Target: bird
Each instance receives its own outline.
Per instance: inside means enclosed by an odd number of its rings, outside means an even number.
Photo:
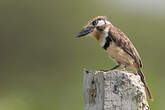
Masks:
[[[140,77],[140,78],[144,85],[146,91],[148,95],[149,99],[152,99],[152,95],[148,86],[145,79],[144,75],[142,71],[142,61],[139,54],[137,50],[127,36],[121,30],[114,26],[112,24],[108,19],[106,16],[98,16],[88,21],[87,25],[85,25],[81,31],[80,31],[76,37],[80,38],[89,34],[94,37],[96,38],[100,45],[112,59],[117,64],[109,70],[113,70],[118,68],[121,66],[123,66],[124,71],[127,67],[129,67],[136,71],[136,72]]]

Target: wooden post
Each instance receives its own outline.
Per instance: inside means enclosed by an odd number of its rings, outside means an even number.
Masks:
[[[100,71],[92,71],[84,70],[84,83],[83,81],[84,87],[84,96],[85,106],[85,110],[150,110],[149,107],[147,100],[144,86],[142,82],[141,81],[139,76],[132,73],[116,70],[106,72]]]

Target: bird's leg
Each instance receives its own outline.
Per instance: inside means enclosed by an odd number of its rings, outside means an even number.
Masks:
[[[128,64],[125,64],[121,70],[124,71],[125,71],[128,66]]]
[[[117,64],[117,65],[110,69],[106,70],[99,70],[102,71],[107,72],[108,71],[116,69],[121,66],[119,65],[121,64]]]
[[[119,66],[120,68],[120,64],[117,64],[117,65],[111,68],[110,70],[113,70],[118,68]]]

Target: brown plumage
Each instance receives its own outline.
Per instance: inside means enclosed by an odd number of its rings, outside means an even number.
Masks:
[[[142,67],[142,64],[141,59],[135,47],[134,46],[131,42],[126,35],[117,28],[116,27],[112,26],[109,31],[109,37],[111,37],[113,41],[114,41],[116,45],[122,49],[133,58],[136,64],[136,66],[140,67],[138,68]]]
[[[147,85],[143,74],[141,70],[142,66],[142,62],[140,57],[136,49],[132,43],[131,42],[126,35],[117,28],[113,26],[112,26],[109,31],[109,37],[114,41],[116,45],[126,52],[129,56],[131,56],[134,61],[133,64],[128,64],[128,66],[130,66],[137,71],[137,72],[140,76],[141,77],[141,81],[143,82],[147,92],[150,99],[152,99],[152,96],[150,91]],[[119,63],[121,62],[119,61],[118,61]]]
[[[128,66],[135,70],[140,76],[141,78],[141,80],[144,84],[146,91],[147,92],[150,99],[152,99],[152,96],[150,91],[147,85],[143,74],[141,70],[142,66],[142,62],[139,54],[134,46],[127,36],[117,28],[110,23],[105,16],[98,16],[88,22],[88,23],[79,34],[78,37],[81,37],[86,35],[90,33],[98,40],[102,48],[104,48],[108,55],[112,57],[112,58],[117,64],[116,66],[111,69],[115,69],[117,68],[121,65],[124,65],[124,69],[125,68]]]

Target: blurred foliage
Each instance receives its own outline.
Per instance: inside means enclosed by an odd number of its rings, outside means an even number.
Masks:
[[[164,64],[165,48],[164,50],[165,20],[165,15],[158,15],[152,10],[152,14],[147,14],[147,10],[143,12],[133,7],[127,7],[130,2],[124,3],[119,1],[97,0],[54,0],[1,0],[0,7],[0,55],[0,110],[80,110],[84,109],[82,82],[83,78],[82,68],[86,68],[92,70],[111,68],[114,64],[100,47],[94,38],[87,36],[86,38],[76,39],[75,37],[88,20],[99,15],[106,15],[112,23],[126,33],[137,48],[142,58],[144,66],[144,72],[154,97],[154,102],[149,102],[152,110],[164,110],[164,104],[165,94],[164,96],[165,89],[163,85],[165,83]]]

